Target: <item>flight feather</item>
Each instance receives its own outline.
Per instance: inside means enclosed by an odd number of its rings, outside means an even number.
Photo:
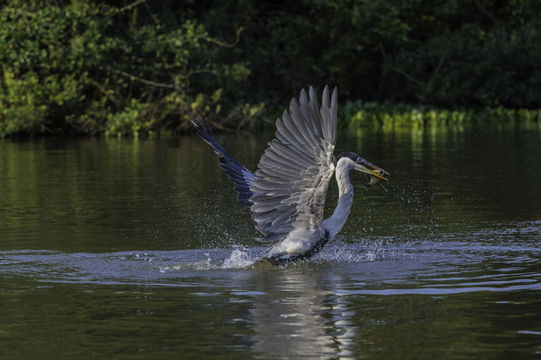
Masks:
[[[282,241],[293,229],[302,228],[308,230],[316,230],[321,228],[325,199],[330,180],[334,172],[333,153],[336,141],[337,101],[337,88],[330,95],[328,87],[324,89],[320,106],[314,89],[310,87],[307,93],[304,89],[300,92],[299,100],[292,99],[288,108],[276,122],[276,138],[270,142],[258,165],[250,190],[253,194],[250,199],[252,215],[258,229],[264,236],[264,241],[269,242]]]

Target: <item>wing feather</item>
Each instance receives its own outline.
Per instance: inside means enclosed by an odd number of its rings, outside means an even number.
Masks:
[[[283,134],[287,141],[286,146],[289,142],[289,144],[293,145],[302,152],[306,152],[307,148],[306,149],[306,144],[310,144],[309,143],[302,134],[305,130],[299,128],[299,127],[295,122],[291,116],[289,112],[285,111],[282,118],[284,125],[287,129],[289,133]]]
[[[331,99],[331,103],[330,112],[331,120],[330,120],[332,123],[332,119],[337,119],[338,103],[338,95],[337,88],[335,87],[332,94]],[[331,140],[334,144],[336,141],[336,120],[334,126],[330,124],[331,136]]]
[[[310,230],[320,229],[323,218],[323,211],[327,189],[334,170],[333,154],[336,136],[337,104],[337,91],[335,87],[330,97],[328,86],[324,89],[320,106],[314,89],[310,87],[308,91],[302,89],[299,95],[299,101],[292,99],[288,108],[276,122],[276,138],[270,142],[258,165],[257,176],[249,190],[254,194],[250,199],[252,203],[251,210],[257,228],[264,236],[264,241],[273,243],[285,239],[289,233],[297,227],[302,226]]]
[[[297,128],[302,137],[302,143],[307,147],[317,146],[311,135],[313,131],[312,129],[308,129],[306,125],[306,121],[304,117],[299,108],[299,104],[296,99],[291,99],[289,111],[291,115],[291,121]]]
[[[311,86],[309,90],[310,94],[310,98],[312,99],[308,105],[309,117],[313,119],[312,122],[313,126],[319,137],[323,137],[322,119],[321,116],[319,104],[317,100],[317,95],[314,89]]]
[[[239,203],[249,208],[252,204],[250,199],[253,195],[250,189],[256,177],[256,175],[251,172],[243,165],[233,158],[229,154],[216,140],[211,134],[211,133],[204,129],[204,124],[196,113],[194,116],[192,122],[197,134],[209,145],[219,157],[220,164],[225,173],[234,184],[234,189],[238,194],[237,198]]]

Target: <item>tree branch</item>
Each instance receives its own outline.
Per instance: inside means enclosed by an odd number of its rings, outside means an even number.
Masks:
[[[380,44],[379,47],[380,51],[382,54],[384,65],[388,67],[392,70],[402,75],[412,82],[413,82],[419,85],[423,85],[423,82],[415,78],[414,77],[403,70],[393,65],[388,59],[384,48],[382,44]]]
[[[485,9],[479,0],[475,0],[474,2],[479,11],[489,18],[495,25],[498,25],[500,23],[489,11]]]
[[[421,105],[424,102],[426,95],[430,90],[432,86],[433,82],[436,77],[437,74],[441,68],[445,60],[446,55],[445,51],[441,57],[437,66],[435,70],[431,76],[421,97]]]
[[[234,42],[233,43],[229,43],[223,42],[217,39],[209,37],[204,37],[205,40],[211,43],[213,43],[219,46],[231,48],[236,46],[239,43],[241,34],[244,29],[243,27],[239,27],[236,32],[236,38]]]
[[[100,84],[96,81],[90,77],[89,82],[93,85],[105,95],[112,103],[117,104],[118,102],[118,101],[115,97],[108,93],[106,89]]]
[[[138,0],[134,2],[123,7],[119,9],[119,12],[124,12],[129,10],[137,6],[142,3],[146,2],[148,0]]]
[[[108,70],[128,78],[135,81],[148,85],[161,88],[177,89],[176,85],[170,84],[162,83],[144,79],[134,75],[128,73],[123,71],[108,67],[107,68]]]

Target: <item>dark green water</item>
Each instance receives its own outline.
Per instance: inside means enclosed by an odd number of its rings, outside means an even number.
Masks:
[[[236,203],[235,195],[212,153],[197,137],[184,137],[171,141],[99,139],[70,140],[0,141],[0,359],[109,358],[113,359],[228,358],[484,359],[532,359],[541,357],[541,134],[538,129],[475,127],[460,130],[420,131],[388,133],[340,133],[337,151],[354,150],[393,174],[387,188],[363,189],[364,178],[353,173],[352,180],[357,183],[354,209],[341,235],[310,262],[279,268],[253,264],[264,249],[257,244],[249,214]],[[235,156],[253,170],[271,135],[254,137],[244,134],[218,137]],[[334,187],[328,197],[329,210],[333,208],[337,193]]]

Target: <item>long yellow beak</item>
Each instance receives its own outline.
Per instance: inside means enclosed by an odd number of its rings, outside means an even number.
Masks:
[[[370,163],[367,162],[363,164],[356,163],[356,169],[360,171],[376,178],[382,180],[388,181],[388,178],[387,178],[390,174],[386,171]]]
[[[372,176],[376,177],[382,180],[388,181],[388,177],[387,179],[384,175],[390,176],[389,175],[385,170],[381,169],[372,170],[366,169],[368,170],[367,173]]]

